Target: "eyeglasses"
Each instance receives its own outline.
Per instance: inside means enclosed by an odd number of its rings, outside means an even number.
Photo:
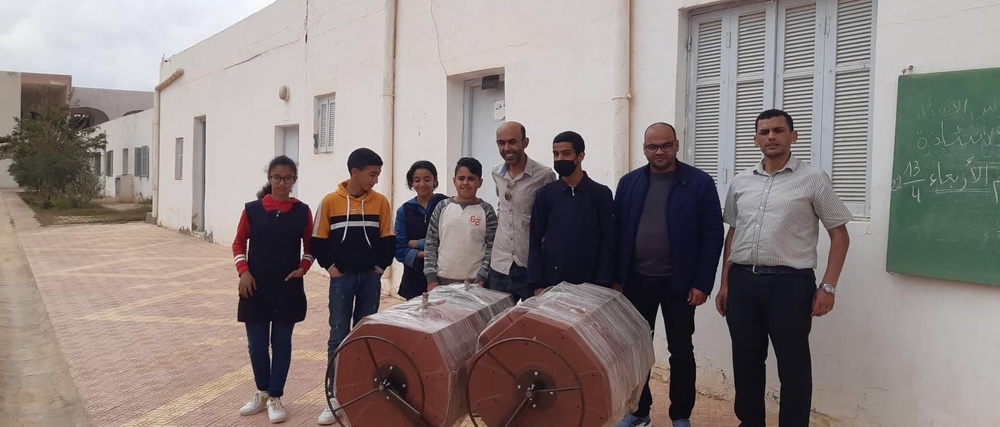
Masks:
[[[269,175],[269,179],[271,183],[276,184],[284,182],[293,183],[297,180],[297,177],[293,175],[287,175],[283,176],[279,175]]]
[[[677,141],[666,142],[662,144],[656,145],[645,145],[643,148],[645,152],[652,154],[658,151],[662,151],[665,153],[670,151],[674,148]]]

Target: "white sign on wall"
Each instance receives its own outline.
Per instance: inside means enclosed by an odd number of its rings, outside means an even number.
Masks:
[[[493,115],[494,117],[494,121],[503,121],[505,118],[505,99],[494,100],[494,110]]]

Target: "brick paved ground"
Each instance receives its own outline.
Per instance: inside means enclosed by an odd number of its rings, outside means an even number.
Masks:
[[[77,385],[94,422],[102,426],[267,426],[266,414],[240,418],[236,411],[254,391],[243,326],[235,321],[237,283],[229,249],[146,224],[52,226],[40,228],[33,222],[31,211],[13,194],[5,193],[25,250]],[[323,406],[322,383],[327,332],[326,280],[317,273],[305,276],[310,306],[307,319],[296,327],[293,346],[295,352],[284,399],[289,415],[288,426],[313,425]],[[732,426],[738,424],[732,416],[731,403],[701,397],[692,420],[698,426]],[[654,425],[666,427],[666,383],[654,380]]]

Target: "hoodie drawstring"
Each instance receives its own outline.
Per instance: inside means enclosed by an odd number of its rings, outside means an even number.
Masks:
[[[351,225],[350,217],[351,205],[351,196],[346,194],[347,204],[346,226],[342,235],[341,244],[346,240],[346,236]],[[372,244],[365,228],[366,227],[364,211],[364,199],[361,199],[362,221],[362,231],[366,239],[366,241],[369,247],[372,247]]]
[[[364,199],[361,199],[362,221],[363,234],[365,235],[366,241],[368,243],[369,247],[373,247],[369,237],[366,228],[365,230],[366,225],[365,216]]]
[[[346,240],[346,236],[348,231],[350,227],[350,203],[351,197],[348,195],[344,195],[347,202],[347,206],[346,225],[342,237],[341,244]]]

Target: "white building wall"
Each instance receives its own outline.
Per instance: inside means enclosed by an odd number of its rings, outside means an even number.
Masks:
[[[110,177],[105,177],[105,187],[104,194],[108,196],[116,196],[115,178],[131,179],[133,184],[133,191],[131,195],[134,200],[152,197],[152,170],[156,160],[152,147],[153,133],[153,110],[147,110],[109,121],[98,126],[99,131],[105,133],[107,140],[106,151],[114,151],[114,174]],[[135,155],[138,148],[144,146],[150,147],[149,166],[150,173],[145,177],[138,176]],[[128,167],[127,176],[122,176],[122,149],[128,149]]]
[[[160,222],[171,229],[191,227],[191,144],[195,117],[208,117],[208,229],[221,244],[232,240],[240,208],[264,182],[264,167],[274,153],[274,126],[300,125],[300,197],[313,207],[346,176],[346,155],[364,145],[380,152],[391,166],[392,183],[380,183],[381,190],[391,190],[395,207],[410,197],[403,175],[412,161],[425,158],[436,163],[442,175],[442,190],[450,193],[450,167],[460,154],[462,81],[503,71],[508,119],[524,122],[532,139],[528,155],[547,164],[552,135],[567,128],[579,131],[588,141],[586,169],[599,181],[614,187],[612,98],[615,69],[613,48],[621,41],[615,33],[614,3],[594,0],[566,3],[513,0],[502,4],[482,1],[434,2],[433,18],[427,0],[400,1],[396,37],[395,146],[391,154],[383,151],[382,92],[384,25],[383,1],[370,0],[337,5],[307,3],[303,0],[279,0],[261,12],[170,59],[162,66],[162,78],[183,67],[186,74],[164,91],[160,159]],[[878,1],[874,74],[871,218],[849,224],[852,242],[835,312],[815,321],[812,335],[816,422],[840,425],[1000,425],[1000,409],[994,404],[1000,385],[1000,292],[992,287],[887,274],[884,269],[898,71],[912,64],[917,73],[1000,66],[1000,52],[990,43],[1000,38],[1000,7],[989,0],[882,2]],[[686,24],[692,8],[731,3],[687,0],[632,0],[630,157],[634,167],[645,163],[639,149],[644,128],[653,121],[675,122],[685,142]],[[696,341],[700,392],[731,399],[734,395],[728,329],[710,304],[698,309]],[[333,154],[312,154],[315,97],[334,92],[337,96],[336,148]],[[184,179],[173,180],[174,138],[184,137]],[[776,410],[777,376],[772,356],[769,360],[768,408]],[[281,84],[290,87],[291,97],[287,103],[276,98]],[[659,364],[666,362],[662,332],[658,334]],[[821,237],[821,272],[829,239]]]
[[[231,241],[244,203],[254,198],[255,193],[266,181],[266,164],[274,155],[274,126],[300,123],[311,101],[304,88],[304,15],[297,0],[279,0],[256,14],[162,63],[161,75],[164,79],[177,69],[184,69],[184,76],[161,92],[161,127],[159,151],[160,165],[158,222],[169,228],[190,230],[192,225],[193,187],[192,178],[195,119],[203,117],[206,122],[206,160],[210,166],[206,173],[206,230],[218,242]],[[183,178],[175,180],[175,138],[183,138]],[[284,84],[290,88],[289,102],[278,99],[278,90]],[[303,147],[312,143],[303,139]]]
[[[20,117],[21,111],[21,81],[20,74],[15,72],[0,72],[0,136],[9,136],[16,126],[15,117]],[[9,173],[8,169],[11,164],[11,160],[0,160],[0,188],[11,187],[18,187],[17,183]]]
[[[587,159],[583,166],[595,180],[606,183],[612,182],[610,161],[613,119],[611,105],[612,91],[614,31],[611,2],[595,1],[574,2],[572,9],[563,4],[523,0],[501,5],[481,2],[435,3],[434,20],[429,11],[429,2],[400,2],[397,40],[396,141],[396,175],[402,177],[413,161],[425,158],[434,162],[443,174],[442,191],[454,192],[450,179],[454,163],[461,154],[462,108],[462,88],[465,80],[502,71],[505,75],[506,118],[524,124],[531,142],[527,150],[530,157],[551,166],[551,139],[562,130],[576,130],[587,141]],[[413,195],[405,186],[405,179],[397,179],[394,191],[409,198]]]
[[[299,85],[297,109],[291,123],[300,123],[300,166],[299,197],[315,211],[325,195],[335,190],[339,183],[349,178],[346,159],[353,149],[368,147],[381,155],[386,165],[376,190],[387,193],[392,155],[383,151],[383,136],[386,129],[382,120],[382,85],[385,66],[383,62],[383,50],[385,35],[384,0],[363,0],[342,4],[312,1],[307,2],[309,9],[308,39],[299,55],[305,55],[303,68],[288,79]],[[335,93],[336,101],[336,122],[334,151],[330,153],[315,153],[313,136],[318,133],[316,99]],[[254,171],[259,181],[262,186],[264,175],[260,171]],[[270,156],[263,160],[265,167]]]

